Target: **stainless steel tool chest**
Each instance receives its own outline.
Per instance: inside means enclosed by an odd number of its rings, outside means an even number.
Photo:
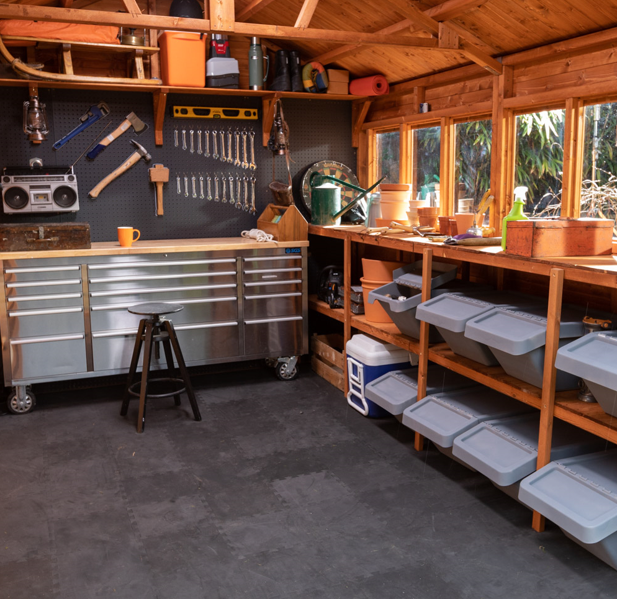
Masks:
[[[184,305],[184,310],[172,317],[188,366],[268,357],[297,356],[308,352],[307,250],[306,246],[294,248],[238,249],[203,251],[187,251],[118,255],[96,255],[2,260],[4,281],[0,306],[0,328],[5,386],[18,387],[40,382],[115,374],[128,371],[139,318],[127,312],[129,306],[148,301],[173,301]],[[153,358],[153,369],[161,365]]]

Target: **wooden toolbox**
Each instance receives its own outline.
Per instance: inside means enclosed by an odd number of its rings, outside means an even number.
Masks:
[[[524,221],[510,221],[507,226],[506,247],[506,253],[528,257],[538,257],[594,256],[612,253],[612,245],[614,221],[603,219],[571,219],[532,219]]]
[[[304,241],[308,240],[308,222],[294,205],[288,206],[281,206],[274,204],[269,204],[264,211],[259,217],[257,223],[258,228],[272,235],[276,241]]]
[[[90,225],[86,223],[72,223],[18,224],[0,224],[0,251],[34,251],[80,249],[91,249]]]

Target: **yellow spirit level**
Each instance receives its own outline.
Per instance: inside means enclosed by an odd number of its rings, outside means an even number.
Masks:
[[[258,120],[258,109],[247,109],[211,107],[181,106],[171,106],[171,116],[175,118],[189,118],[212,119],[249,120]]]

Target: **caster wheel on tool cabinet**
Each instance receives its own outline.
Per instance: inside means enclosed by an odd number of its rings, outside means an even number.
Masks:
[[[297,363],[291,370],[286,362],[279,362],[275,368],[276,374],[279,379],[285,381],[289,381],[293,380],[297,378],[299,374],[299,369]]]
[[[33,410],[36,404],[36,398],[32,391],[27,390],[22,400],[18,398],[16,391],[12,391],[7,398],[7,407],[10,413],[17,415],[27,414]]]

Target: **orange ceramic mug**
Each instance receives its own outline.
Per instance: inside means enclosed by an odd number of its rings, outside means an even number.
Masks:
[[[134,241],[137,241],[140,237],[140,231],[131,227],[118,227],[118,239],[121,246],[126,247],[131,247]],[[137,237],[133,237],[135,232],[137,233]]]

